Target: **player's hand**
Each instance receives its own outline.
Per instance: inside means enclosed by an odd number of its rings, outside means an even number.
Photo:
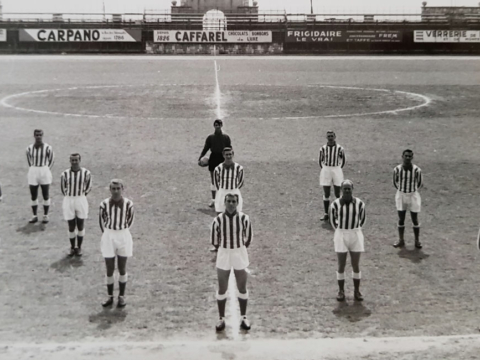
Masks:
[[[199,159],[197,163],[200,167],[201,165],[202,167],[201,162]]]

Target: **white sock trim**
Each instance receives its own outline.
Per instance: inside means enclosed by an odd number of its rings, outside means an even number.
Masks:
[[[77,235],[81,237],[84,237],[85,235],[85,229],[82,230],[77,232],[79,233]]]
[[[337,280],[345,280],[345,273],[342,273],[336,272],[337,278]]]
[[[222,295],[218,293],[218,290],[216,293],[216,299],[219,301],[226,300],[227,298],[227,293],[223,294]]]
[[[356,273],[352,271],[352,278],[355,279],[361,279],[361,271],[358,273]]]
[[[247,289],[246,293],[243,294],[238,291],[237,292],[237,297],[240,299],[244,300],[248,300],[249,296],[249,293]]]
[[[69,238],[70,239],[75,239],[76,235],[76,233],[74,232],[70,232],[70,231],[68,232]]]
[[[114,278],[113,276],[109,277],[107,275],[106,280],[107,285],[111,285],[114,284]]]
[[[210,190],[213,191],[217,191],[217,190],[214,184],[211,184],[210,186]]]
[[[31,200],[31,206],[38,206],[38,200]]]
[[[329,201],[330,199],[330,197],[327,198],[324,194],[323,197],[323,201]]]
[[[44,206],[50,206],[51,202],[51,199],[47,199],[49,200],[44,200],[43,203]]]
[[[128,280],[128,273],[125,273],[125,275],[119,275],[119,282],[126,283]]]

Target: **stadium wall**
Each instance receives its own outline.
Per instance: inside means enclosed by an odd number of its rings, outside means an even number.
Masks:
[[[224,43],[214,45],[218,54],[248,54],[252,55],[281,54],[380,54],[385,53],[408,54],[480,54],[480,24],[460,23],[451,24],[431,23],[311,23],[307,24],[303,22],[290,23],[281,25],[272,22],[270,30],[264,23],[261,27],[254,27],[249,29],[271,31],[272,35],[271,43]],[[212,54],[214,50],[213,44],[189,43],[162,43],[154,42],[154,30],[169,30],[178,29],[178,24],[164,25],[123,23],[115,24],[91,23],[87,24],[77,23],[4,23],[0,23],[0,53],[138,53],[161,54]],[[70,30],[107,30],[111,33],[117,29],[120,37],[125,35],[127,39],[110,39],[108,34],[99,41],[91,41],[87,38],[80,41],[40,41],[28,38],[25,33],[31,34],[43,29],[57,31],[55,36],[59,36],[58,31],[63,30],[64,34]],[[450,35],[439,37],[434,41],[422,38],[418,35],[426,32],[443,31]],[[300,36],[296,39],[288,34],[293,31],[303,34],[307,32],[325,34],[312,41],[314,36]],[[467,33],[475,38],[459,38],[454,35],[458,33]],[[191,26],[184,28],[193,30]],[[2,39],[2,31],[6,38]]]

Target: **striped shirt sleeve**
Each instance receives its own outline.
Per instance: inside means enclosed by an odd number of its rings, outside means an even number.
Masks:
[[[128,228],[129,228],[133,225],[135,214],[133,204],[131,200],[127,206],[127,209],[126,220]]]
[[[336,229],[338,226],[338,202],[335,201],[330,205],[329,210],[329,216],[330,222],[333,228]]]
[[[323,168],[323,165],[322,165],[324,161],[325,156],[324,149],[323,147],[320,148],[319,157],[319,164],[320,168]]]
[[[243,220],[244,237],[245,241],[245,246],[248,248],[250,246],[253,236],[252,228],[250,220],[248,215],[245,215],[245,216]]]
[[[393,183],[394,187],[398,190],[399,188],[398,184],[399,180],[398,176],[399,176],[398,172],[398,168],[396,168],[398,167],[394,168],[393,173]]]
[[[106,209],[105,208],[106,205],[103,201],[100,205],[99,212],[99,223],[101,231],[103,234],[105,225],[104,223],[106,219],[105,218],[106,214],[105,213]]]
[[[47,151],[48,165],[48,166],[51,170],[54,164],[54,161],[55,159],[53,150],[51,146],[49,146]]]
[[[342,161],[341,166],[342,170],[344,166],[345,166],[346,162],[346,160],[345,151],[343,148],[339,151],[339,155]]]
[[[61,191],[64,196],[66,196],[66,179],[65,172],[63,172],[61,176],[60,184],[61,186]]]
[[[238,175],[237,173],[238,178],[237,187],[239,189],[241,189],[244,183],[244,171],[243,167],[239,166]]]
[[[211,226],[211,244],[216,247],[218,248],[220,244],[220,236],[219,232],[220,232],[218,221],[218,215],[214,220]]]
[[[92,182],[91,175],[90,171],[86,170],[85,174],[84,185],[84,192],[87,196],[92,189]]]
[[[359,227],[362,229],[366,221],[366,214],[365,203],[362,202],[361,204],[359,218],[360,218]]]
[[[32,165],[31,156],[30,154],[30,150],[29,152],[30,148],[28,147],[27,146],[26,153],[27,161],[30,168]]]
[[[423,180],[422,173],[420,168],[418,168],[416,169],[417,175],[417,190],[418,190],[423,187]]]
[[[217,190],[219,190],[220,186],[220,168],[218,167],[216,167],[214,171],[214,184]]]

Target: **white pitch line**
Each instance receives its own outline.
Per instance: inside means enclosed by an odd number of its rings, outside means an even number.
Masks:
[[[380,89],[329,85],[305,84],[306,87],[341,89],[351,90],[370,91],[389,93],[396,93],[412,97],[420,98],[424,102],[419,105],[403,108],[373,112],[348,114],[330,115],[299,116],[293,117],[271,117],[267,118],[261,117],[258,119],[284,120],[312,119],[325,118],[340,118],[387,114],[398,114],[399,112],[412,111],[429,105],[432,101],[432,99],[424,95],[416,93],[397,90]],[[59,91],[68,91],[80,89],[90,89],[113,88],[147,86],[156,86],[151,84],[146,85],[103,85],[95,86],[75,87],[60,89],[48,89],[32,91],[9,95],[0,100],[0,105],[20,111],[43,114],[76,117],[119,119],[130,118],[126,116],[108,115],[102,115],[67,113],[32,109],[16,106],[9,103],[11,99],[17,98],[28,95]],[[215,96],[217,104],[216,109],[217,118],[221,118],[221,92],[218,79],[218,69],[216,59],[214,62],[216,83]],[[162,86],[196,86],[193,84],[162,84]],[[167,118],[151,117],[136,118],[146,120],[162,120]],[[248,86],[263,86],[274,87],[272,84],[248,84]],[[235,86],[239,86],[243,84],[235,84]]]
[[[239,326],[240,322],[238,313],[239,311],[239,306],[237,302],[236,293],[237,288],[235,274],[232,268],[229,278],[228,283],[228,294],[229,312],[226,313],[226,322],[229,326],[232,332],[232,336],[233,340],[239,340]],[[221,119],[221,93],[218,76],[219,68],[218,68],[216,60],[214,60],[214,66],[216,86],[215,91],[216,105],[216,114],[218,119]],[[216,50],[214,46],[214,58],[216,58]]]
[[[425,55],[421,56],[417,55],[387,56],[365,55],[360,55],[323,56],[317,55],[313,56],[293,55],[268,55],[262,56],[256,55],[252,56],[244,55],[237,56],[233,55],[225,55],[218,58],[223,61],[235,61],[258,60],[270,62],[274,60],[283,61],[332,61],[384,61],[388,60],[403,61],[446,61],[450,62],[457,61],[480,61],[479,55],[473,56],[429,56]],[[167,56],[138,54],[122,55],[9,55],[5,54],[0,57],[0,62],[25,61],[46,61],[51,62],[52,60],[69,61],[78,61],[82,62],[89,61],[158,61],[211,61],[211,55],[197,55],[193,57],[179,55]]]
[[[397,337],[379,338],[364,337],[348,338],[289,339],[250,339],[244,342],[235,344],[214,340],[167,340],[163,339],[154,342],[110,341],[45,343],[26,343],[4,342],[0,343],[2,351],[0,358],[17,359],[40,359],[57,360],[69,359],[94,360],[111,358],[113,352],[117,360],[124,360],[138,358],[149,360],[165,359],[174,360],[196,360],[200,358],[216,360],[241,358],[255,360],[328,359],[344,359],[349,360],[363,358],[383,354],[382,358],[389,359],[398,358],[409,353],[419,353],[423,355],[433,354],[429,359],[438,358],[453,358],[447,355],[455,354],[460,350],[465,350],[473,352],[480,347],[480,335],[474,335]]]
[[[218,119],[221,119],[222,118],[221,113],[221,95],[218,77],[219,67],[218,69],[216,60],[214,60],[215,74],[216,83],[215,96],[217,105],[216,110],[216,115]]]

